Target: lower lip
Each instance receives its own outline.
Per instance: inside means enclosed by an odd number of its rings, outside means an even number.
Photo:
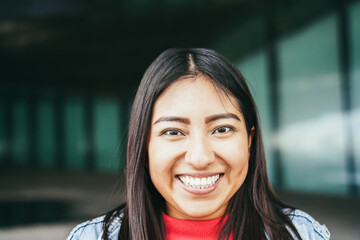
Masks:
[[[206,188],[202,189],[194,188],[187,186],[181,181],[177,177],[177,179],[185,190],[190,193],[194,194],[199,195],[207,194],[215,190],[216,188],[219,184],[223,176],[224,175],[220,175],[219,179],[217,181],[213,186]]]

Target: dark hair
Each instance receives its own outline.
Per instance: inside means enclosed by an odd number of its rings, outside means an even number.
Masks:
[[[104,238],[108,239],[108,229],[112,220],[122,212],[124,214],[119,235],[119,240],[130,239],[134,240],[143,239],[165,239],[166,235],[161,213],[165,210],[165,201],[154,186],[150,178],[147,166],[148,158],[147,144],[150,128],[153,107],[156,100],[167,87],[182,76],[197,76],[202,74],[209,78],[217,88],[230,93],[236,98],[243,114],[248,134],[250,134],[251,128],[255,128],[250,151],[249,166],[247,176],[243,184],[230,200],[226,210],[228,217],[219,233],[219,239],[227,239],[233,231],[234,239],[266,239],[266,234],[272,239],[293,239],[292,231],[300,240],[299,234],[289,218],[284,212],[284,208],[291,208],[278,199],[271,186],[267,175],[263,143],[256,106],[248,87],[245,79],[238,69],[224,57],[212,49],[169,49],[164,52],[149,66],[142,79],[135,98],[131,114],[128,138],[126,180],[127,201],[124,205],[110,212],[106,215],[104,227]]]

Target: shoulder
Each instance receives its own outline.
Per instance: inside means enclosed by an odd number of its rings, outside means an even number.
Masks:
[[[288,216],[296,228],[302,239],[303,240],[326,240],[330,239],[330,233],[325,225],[322,225],[311,216],[305,212],[302,211],[297,209],[291,210],[293,209],[284,209],[284,213]]]
[[[71,232],[67,238],[67,240],[102,240],[104,221],[105,216],[100,216],[100,217],[87,221],[76,226]],[[121,225],[121,221],[124,213],[120,213],[120,216],[114,218],[109,227],[109,240],[117,240],[118,233]]]

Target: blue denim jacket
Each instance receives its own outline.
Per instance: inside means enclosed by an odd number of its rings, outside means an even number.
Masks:
[[[324,224],[323,226],[308,214],[300,210],[291,211],[290,209],[284,209],[284,211],[289,217],[303,240],[326,240],[330,239],[330,233]],[[80,224],[74,228],[66,240],[102,240],[103,224],[104,216],[102,216]],[[109,240],[117,240],[123,214],[121,213],[119,217],[114,220],[111,224],[109,228]]]

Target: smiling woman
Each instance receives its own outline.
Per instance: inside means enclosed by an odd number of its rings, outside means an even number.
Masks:
[[[277,198],[268,180],[260,127],[256,107],[245,80],[239,71],[221,55],[212,50],[204,49],[170,49],[161,54],[149,67],[140,84],[133,106],[130,122],[127,155],[127,168],[126,177],[127,199],[125,204],[103,216],[77,226],[67,239],[122,239],[253,239],[302,239],[306,240],[321,239],[329,239],[330,235],[325,226],[321,225],[310,216],[283,203]]]
[[[230,199],[240,187],[244,181],[248,170],[249,150],[251,143],[251,134],[248,136],[243,115],[236,103],[236,99],[231,94],[229,99],[218,93],[212,82],[203,75],[200,75],[178,81],[169,86],[157,99],[153,108],[152,122],[148,146],[150,178],[155,187],[166,201],[166,209],[169,216],[182,219],[203,220],[217,218],[223,216]]]

